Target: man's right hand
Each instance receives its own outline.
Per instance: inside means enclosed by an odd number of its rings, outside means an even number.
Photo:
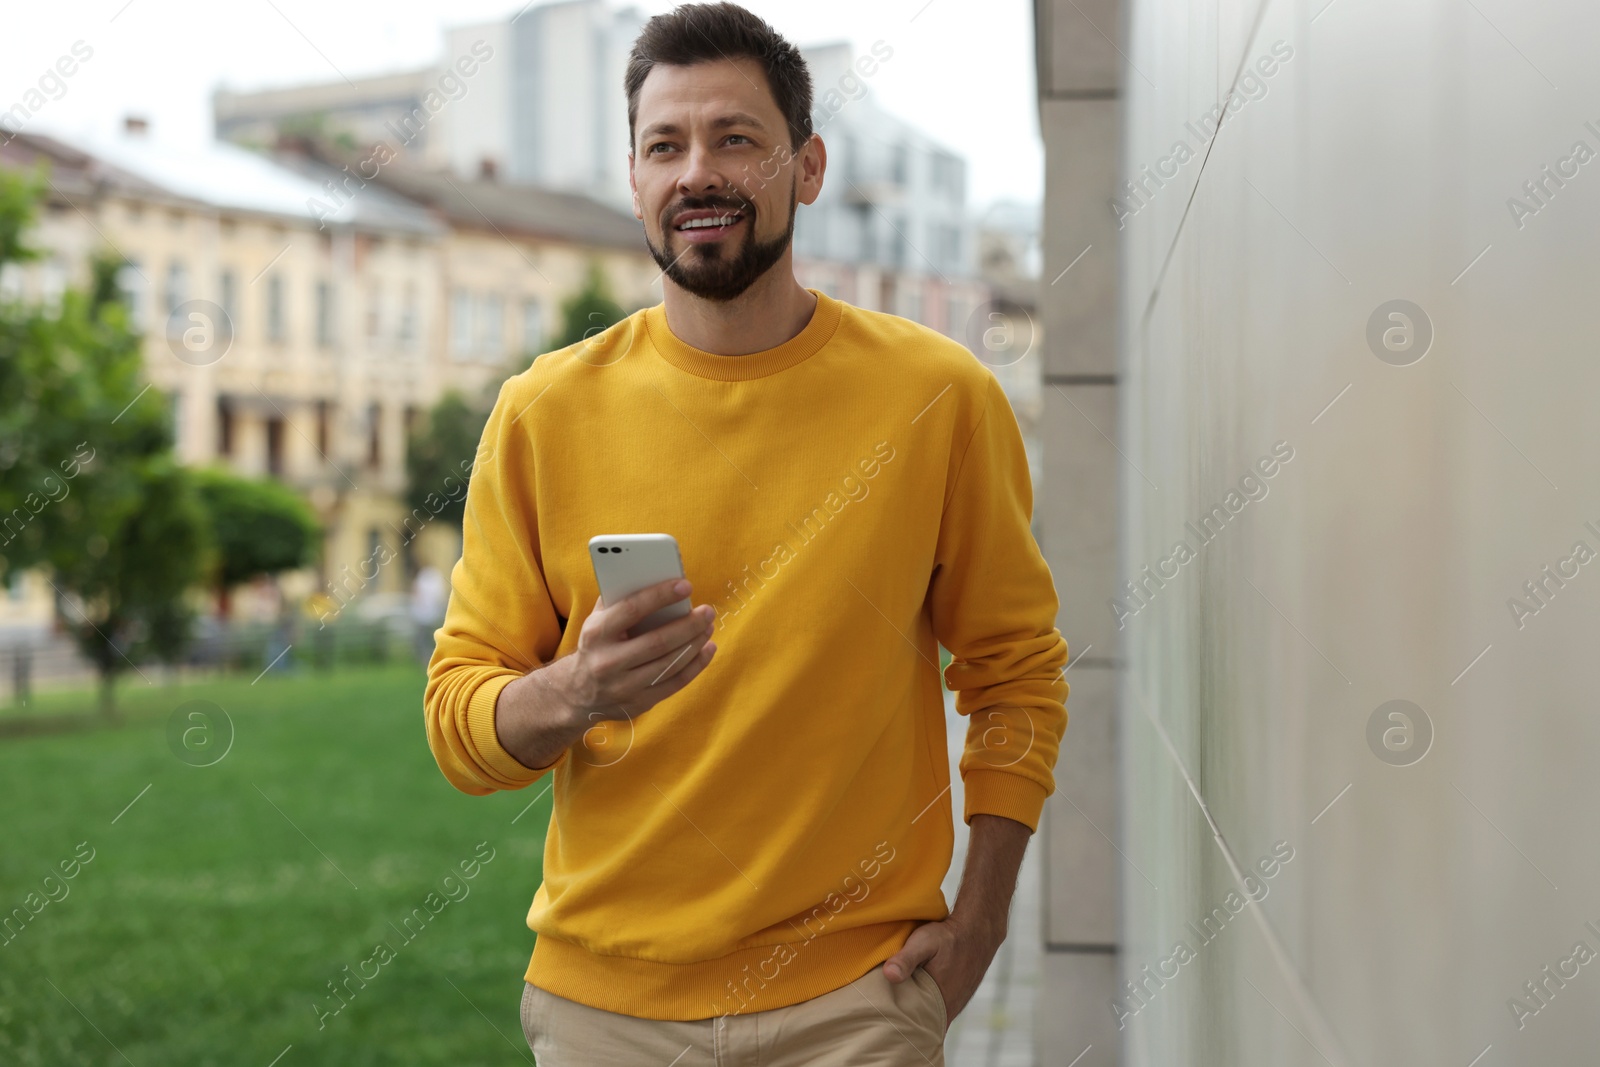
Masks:
[[[630,629],[653,612],[689,595],[690,582],[679,578],[652,585],[607,608],[599,602],[583,623],[577,650],[505,686],[496,704],[496,731],[503,747],[528,769],[542,769],[554,763],[566,749],[599,721],[630,719],[684,688],[708,665],[717,647],[710,642],[716,611],[711,605],[696,606],[689,614],[638,636],[630,636]]]

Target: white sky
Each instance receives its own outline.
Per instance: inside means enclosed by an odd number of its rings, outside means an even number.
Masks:
[[[156,138],[192,144],[210,138],[210,91],[219,83],[243,89],[361,76],[421,65],[440,57],[442,27],[510,16],[521,6],[514,0],[133,0],[43,3],[8,0],[0,24],[0,112],[11,107],[79,40],[94,50],[92,56],[26,128],[43,132],[110,133],[128,112],[146,115]],[[747,5],[800,46],[845,39],[863,51],[880,38],[894,47],[894,55],[869,82],[880,103],[968,158],[970,206],[978,210],[996,198],[1037,201],[1042,193],[1042,154],[1035,102],[1031,0],[975,0],[745,0]],[[670,10],[673,0],[633,0],[648,15]]]

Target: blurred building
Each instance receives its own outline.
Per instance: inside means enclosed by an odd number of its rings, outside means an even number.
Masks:
[[[171,403],[177,455],[188,464],[224,463],[244,474],[276,478],[305,492],[327,529],[321,571],[300,593],[320,587],[340,603],[375,594],[402,594],[422,561],[448,567],[457,550],[456,534],[409,512],[403,503],[407,430],[449,388],[472,394],[494,387],[520,353],[543,351],[563,300],[581,287],[590,262],[601,264],[620,302],[631,308],[659,301],[659,285],[635,221],[591,200],[532,188],[389,173],[359,184],[345,167],[303,152],[285,151],[273,159],[223,142],[196,149],[173,148],[136,131],[125,138],[81,145],[24,133],[0,146],[0,166],[49,169],[48,201],[34,242],[47,251],[44,261],[0,280],[12,293],[44,299],[86,279],[91,255],[113,249],[128,261],[121,278],[138,325],[145,331],[148,379]]]
[[[396,148],[404,147],[421,159],[441,167],[452,162],[450,131],[454,102],[437,83],[444,71],[432,66],[362,78],[241,93],[219,87],[212,95],[214,130],[217,139],[259,150],[270,150],[284,134],[313,135],[328,132],[347,138],[349,147],[384,142]],[[456,79],[448,82],[456,98],[471,93],[471,83],[462,79],[458,90]],[[466,160],[475,171],[479,160]]]
[[[1034,485],[1043,485],[1041,421],[1044,410],[1042,367],[1046,340],[1038,307],[1041,261],[1041,205],[1002,201],[991,205],[978,219],[975,230],[979,277],[989,290],[989,299],[967,322],[964,335],[957,335],[993,369],[1012,406],[1022,431]]]
[[[481,41],[496,49],[504,62],[484,64],[484,95],[452,135],[450,168],[468,174],[485,160],[503,168],[509,179],[592,196],[631,212],[627,159],[629,145],[626,102],[622,89],[629,52],[646,19],[640,11],[601,0],[562,0],[538,6],[524,6],[509,19],[449,29],[444,33],[447,63],[469,53]]]
[[[870,92],[871,83],[893,59],[893,48],[881,41],[858,54],[845,42],[803,49],[814,83],[813,126],[827,148],[828,168],[821,196],[797,216],[795,234],[796,267],[805,283],[861,307],[898,314],[965,341],[972,317],[988,299],[988,289],[978,273],[974,234],[966,200],[966,161],[960,156],[878,106]]]
[[[229,144],[179,151],[141,134],[79,147],[41,136],[21,135],[5,149],[7,165],[49,164],[51,202],[37,239],[69,278],[82,283],[91,253],[113,248],[128,261],[121,277],[138,326],[146,331],[148,379],[172,404],[177,456],[188,464],[224,462],[241,473],[278,478],[305,491],[327,527],[326,578],[369,555],[399,516],[398,494],[404,486],[404,426],[442,387],[432,336],[440,330],[438,262],[444,227],[418,206],[374,190],[350,200],[320,229],[305,205],[324,192],[320,183]],[[373,291],[388,297],[376,330],[367,324],[364,305]],[[373,588],[399,587],[400,576],[379,573]]]
[[[623,79],[630,48],[646,18],[636,10],[606,0],[567,0],[523,9],[509,18],[445,30],[443,58],[436,67],[364,79],[248,92],[220,90],[212,98],[216,131],[219,138],[268,147],[286,133],[307,133],[355,152],[381,142],[416,169],[450,174],[456,179],[529,183],[602,200],[630,213],[627,118]],[[880,40],[858,54],[845,42],[802,49],[815,81],[813,122],[828,148],[829,170],[821,198],[796,217],[795,256],[801,282],[862,307],[898,314],[963,340],[990,295],[978,265],[975,227],[966,198],[966,160],[876,105],[870,85],[893,60],[893,47]]]
[[[493,172],[472,178],[412,165],[407,158],[376,167],[372,157],[313,139],[284,138],[270,157],[279,165],[313,180],[348,182],[352,175],[371,174],[368,188],[422,210],[442,227],[437,253],[440,330],[434,340],[446,386],[470,393],[498,385],[510,357],[538,355],[560,327],[560,304],[580,287],[590,263],[598,266],[616,298],[627,310],[660,302],[661,273],[647,251],[639,221],[605,204],[580,194],[502,180]],[[373,293],[367,307],[381,304],[382,293]]]
[[[213,98],[216,135],[225,140],[271,146],[282,132],[312,132],[345,137],[352,148],[381,142],[410,154],[412,164],[470,177],[492,174],[510,182],[584,194],[627,210],[631,202],[627,170],[627,111],[622,86],[629,49],[646,19],[638,11],[603,0],[566,0],[523,8],[508,18],[446,29],[441,62],[421,69],[348,81],[247,92],[218,89]]]

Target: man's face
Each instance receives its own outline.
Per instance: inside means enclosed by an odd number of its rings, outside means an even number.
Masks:
[[[819,137],[797,152],[791,145],[787,124],[767,85],[765,74],[753,60],[712,61],[691,66],[658,65],[646,79],[639,93],[634,150],[629,159],[636,217],[643,219],[648,248],[667,277],[681,288],[705,299],[727,301],[737,297],[788,254],[797,204],[814,202],[819,191],[825,158]]]

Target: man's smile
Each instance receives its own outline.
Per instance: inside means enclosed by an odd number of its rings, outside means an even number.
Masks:
[[[672,228],[690,241],[698,243],[717,240],[731,233],[746,218],[743,211],[717,210],[695,210],[681,213]]]

